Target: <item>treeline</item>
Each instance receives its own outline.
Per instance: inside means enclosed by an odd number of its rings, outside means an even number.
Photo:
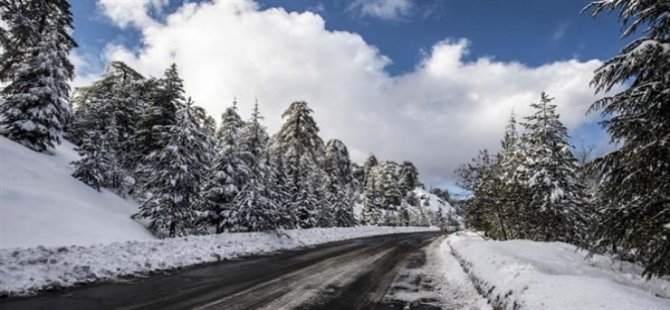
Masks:
[[[75,112],[68,133],[82,158],[75,163],[74,176],[96,189],[108,188],[122,195],[132,195],[143,203],[134,218],[150,220],[150,229],[160,236],[176,236],[194,233],[212,233],[320,227],[353,226],[359,223],[373,225],[429,225],[431,221],[411,222],[407,212],[400,212],[412,199],[412,190],[419,185],[417,169],[409,161],[400,166],[390,161],[384,162],[380,169],[374,165],[365,170],[351,161],[346,145],[335,138],[324,143],[319,134],[319,129],[306,102],[293,102],[282,115],[284,123],[275,135],[269,136],[263,123],[257,102],[252,113],[246,120],[239,115],[235,101],[222,114],[219,128],[208,114],[186,97],[176,65],[169,67],[162,78],[145,78],[122,62],[109,64],[108,72],[91,86],[78,89],[74,98]],[[365,210],[373,210],[356,220],[353,207],[361,197],[361,185],[369,179],[371,193],[363,192],[366,201],[375,201],[375,205],[364,203]],[[383,213],[384,219],[376,217]]]
[[[589,239],[586,223],[593,214],[588,204],[585,182],[580,176],[581,167],[571,149],[566,127],[562,124],[556,111],[556,105],[550,103],[554,100],[543,93],[539,102],[531,105],[536,111],[523,124],[525,131],[521,136],[517,131],[517,123],[513,114],[510,118],[504,137],[501,142],[502,148],[498,154],[491,154],[485,149],[469,164],[461,166],[457,171],[460,186],[471,191],[474,195],[468,202],[468,214],[467,221],[469,225],[485,232],[488,236],[498,239],[528,239],[542,241],[561,241],[584,245]]]
[[[592,104],[590,111],[599,111],[605,120],[601,123],[619,149],[585,164],[579,164],[572,151],[565,128],[561,123],[550,98],[543,94],[539,103],[532,104],[536,112],[523,123],[524,134],[518,135],[513,117],[508,124],[500,153],[492,154],[484,150],[470,163],[456,170],[462,186],[472,191],[473,197],[466,201],[469,225],[496,239],[518,238],[545,241],[566,241],[600,253],[607,252],[622,259],[642,263],[648,276],[670,274],[670,73],[670,6],[660,1],[594,1],[587,9],[592,9],[594,16],[604,11],[618,13],[626,37],[635,33],[638,27],[645,27],[642,36],[623,48],[619,55],[605,62],[595,72],[591,85],[605,97]],[[624,84],[626,90],[610,95],[613,87]]]

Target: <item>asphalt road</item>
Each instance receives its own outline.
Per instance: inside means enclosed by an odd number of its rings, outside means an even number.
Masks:
[[[269,256],[252,257],[183,269],[172,272],[110,283],[102,283],[65,290],[44,293],[35,297],[0,299],[0,309],[185,309],[338,309],[402,309],[405,305],[394,303],[385,298],[399,271],[417,261],[409,261],[413,257],[420,257],[423,248],[438,237],[439,233],[413,233],[373,237],[332,243],[311,248],[286,252]],[[419,305],[415,309],[427,308]]]

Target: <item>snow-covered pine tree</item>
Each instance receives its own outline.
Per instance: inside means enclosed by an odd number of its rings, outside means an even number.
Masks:
[[[355,197],[357,201],[358,199],[358,195],[362,192],[362,188],[364,183],[365,174],[362,166],[354,162],[352,162],[351,167],[352,179],[352,183],[356,197]]]
[[[647,275],[659,275],[670,274],[670,197],[670,103],[670,6],[667,1],[623,0],[595,1],[587,8],[593,8],[594,16],[604,11],[616,12],[624,29],[623,36],[627,37],[637,32],[638,27],[644,27],[642,35],[623,48],[621,52],[597,69],[592,84],[598,92],[609,92],[613,86],[623,83],[630,85],[626,90],[599,100],[591,107],[591,111],[600,111],[606,119],[603,123],[613,141],[621,145],[619,149],[597,160],[594,165],[603,176],[596,199],[602,215],[598,222],[596,236],[602,248],[620,253],[635,253],[633,258],[645,265]]]
[[[327,174],[329,178],[328,186],[331,191],[335,190],[334,186],[338,185],[341,188],[350,186],[352,181],[352,165],[347,147],[342,141],[335,139],[331,139],[326,144],[325,149],[324,170]]]
[[[136,137],[144,110],[145,102],[140,93],[143,82],[142,76],[131,68],[120,62],[111,62],[103,78],[86,87],[78,88],[75,93],[74,101],[76,107],[72,123],[69,127],[69,139],[80,145],[90,135],[96,133],[103,137],[101,143],[97,145],[97,152],[105,154],[109,163],[106,168],[103,186],[124,194],[131,190],[128,185],[134,183],[135,173],[140,155],[137,151],[138,147]]]
[[[213,117],[207,113],[205,109],[201,107],[194,107],[193,112],[196,117],[199,121],[200,127],[203,128],[208,135],[213,138],[216,137],[216,123]]]
[[[411,191],[420,186],[419,178],[419,174],[417,169],[412,162],[405,161],[400,165],[399,178],[399,186],[401,193],[404,198],[407,194]]]
[[[313,200],[316,207],[314,210],[314,216],[316,220],[316,226],[321,227],[331,227],[336,226],[335,217],[335,210],[329,200],[329,191],[327,190],[328,176],[324,170],[320,166],[316,169],[309,170],[309,173],[307,177],[307,186],[309,189],[309,196],[311,200]],[[319,163],[323,164],[323,153],[319,155]]]
[[[145,86],[143,97],[147,98],[147,103],[141,123],[137,139],[137,145],[141,154],[147,156],[154,151],[162,149],[165,146],[160,144],[163,140],[158,138],[160,129],[155,126],[167,126],[177,124],[177,111],[183,108],[185,101],[185,94],[183,86],[183,81],[179,76],[177,67],[174,62],[165,72],[163,78],[156,80],[148,80]],[[142,160],[142,164],[150,164],[146,160]]]
[[[100,145],[102,145],[102,138],[99,131],[94,131],[82,138],[79,145],[76,149],[80,156],[80,160],[73,162],[75,169],[72,175],[73,176],[88,185],[99,191],[100,187],[104,186],[106,172],[107,168],[105,164],[107,160],[107,158],[101,149]]]
[[[387,225],[394,225],[397,221],[397,212],[401,204],[403,196],[399,186],[398,173],[398,164],[392,161],[385,161],[380,164],[379,172],[376,176],[378,180],[374,180],[382,197],[382,208],[385,209],[388,215],[385,220]]]
[[[125,171],[121,166],[117,154],[120,154],[119,149],[119,133],[117,123],[113,116],[102,137],[101,145],[101,149],[105,151],[106,155],[107,168],[105,172],[105,186],[116,189],[121,195],[125,194],[122,192],[124,179],[128,176]]]
[[[315,170],[320,170],[319,156],[323,153],[323,141],[318,135],[319,129],[311,115],[312,111],[303,100],[292,103],[282,115],[285,121],[274,140],[273,152],[280,154],[289,184],[287,188],[287,204],[291,211],[296,216],[298,227],[307,228],[315,226],[319,210],[319,192],[323,186],[323,180],[316,177],[320,172]]]
[[[355,225],[355,221],[353,212],[354,192],[353,178],[351,169],[352,165],[347,148],[341,140],[333,139],[326,142],[325,153],[325,157],[323,165],[327,176],[326,187],[327,191],[326,200],[328,207],[332,214],[330,216],[333,220],[332,226],[346,227]]]
[[[112,119],[117,123],[116,127],[119,133],[119,143],[123,144],[118,151],[122,153],[133,152],[135,148],[134,137],[139,129],[138,125],[142,119],[147,99],[141,97],[141,85],[144,79],[138,72],[121,62],[116,61],[108,64],[107,69],[100,80],[93,82],[90,86],[76,88],[73,100],[75,108],[73,122],[69,129],[69,139],[76,143],[91,130],[104,130],[109,124]]]
[[[267,147],[269,138],[265,129],[260,122],[261,117],[256,101],[251,118],[241,130],[240,139],[240,147],[243,158],[249,168],[249,177],[232,203],[233,207],[227,219],[231,231],[264,231],[275,230],[281,227],[280,215],[280,206],[276,200],[277,196],[269,185],[268,179],[271,173],[268,163]]]
[[[6,1],[0,7],[0,14],[8,26],[7,31],[3,31],[0,43],[4,52],[0,58],[0,81],[8,84],[0,90],[0,98],[4,99],[0,107],[0,133],[9,138],[39,152],[44,151],[58,143],[70,117],[70,90],[69,81],[74,77],[74,69],[68,57],[70,50],[78,46],[69,33],[72,28],[72,16],[69,3],[65,0],[37,0],[33,1]]]
[[[240,136],[239,143],[242,156],[253,175],[263,179],[268,175],[268,166],[267,162],[268,156],[268,145],[269,137],[265,128],[261,123],[263,116],[260,114],[258,102],[256,102],[250,119],[248,122],[242,124],[239,135]],[[222,130],[222,136],[225,135]]]
[[[369,180],[371,180],[373,167],[377,166],[378,165],[378,161],[375,155],[374,154],[370,154],[364,163],[363,169],[364,173],[364,176],[363,187],[366,187]]]
[[[383,224],[383,209],[384,203],[382,194],[377,183],[380,178],[381,170],[381,165],[371,165],[366,174],[365,185],[363,192],[363,205],[361,217],[362,224],[379,226]]]
[[[497,166],[498,164],[498,172],[497,176],[501,182],[499,194],[500,210],[503,213],[507,223],[507,233],[509,238],[525,238],[528,225],[535,221],[531,214],[523,213],[523,206],[529,205],[530,195],[525,185],[527,180],[523,179],[524,172],[522,171],[525,158],[525,152],[516,128],[517,124],[513,111],[506,127],[504,138],[501,142],[502,149],[498,155]]]
[[[273,199],[277,204],[279,209],[279,217],[276,219],[280,227],[286,229],[292,229],[296,227],[297,223],[297,219],[295,214],[289,204],[290,183],[284,167],[282,156],[280,152],[269,152],[269,169],[268,186],[270,189],[270,193],[275,195]]]
[[[528,237],[535,240],[550,241],[562,241],[582,245],[586,240],[587,229],[586,224],[588,209],[585,202],[584,188],[576,174],[578,167],[576,159],[571,150],[567,130],[560,120],[555,110],[557,106],[550,103],[553,99],[542,93],[540,102],[531,104],[536,111],[532,116],[526,117],[526,133],[523,138],[526,145],[526,159],[522,165],[530,196],[530,201],[522,212],[532,219],[534,225],[529,228]]]
[[[456,172],[459,178],[458,185],[463,188],[472,192],[472,197],[465,202],[467,206],[466,223],[467,226],[477,230],[484,231],[485,235],[497,239],[507,240],[508,236],[507,232],[508,222],[501,208],[500,199],[501,182],[498,177],[499,171],[497,162],[498,156],[493,156],[489,154],[488,150],[481,150],[477,157],[473,158],[471,164],[465,164],[459,167]]]
[[[232,106],[227,108],[222,115],[222,119],[221,126],[217,134],[219,141],[219,152],[214,156],[213,165],[203,195],[206,199],[205,208],[208,214],[208,221],[215,226],[217,234],[228,230],[233,229],[234,223],[228,220],[234,207],[232,203],[234,199],[239,193],[249,179],[250,169],[246,161],[248,157],[245,151],[241,147],[241,140],[240,133],[244,124],[237,111],[236,102],[235,100]]]
[[[160,134],[160,143],[166,146],[162,149],[154,151],[148,156],[149,161],[155,163],[150,167],[144,167],[149,170],[143,173],[149,177],[144,185],[147,198],[141,206],[139,212],[132,217],[137,218],[147,218],[151,221],[150,228],[156,235],[172,237],[188,234],[193,228],[195,217],[194,207],[201,204],[201,187],[205,179],[205,170],[208,160],[208,137],[198,124],[198,119],[192,114],[192,103],[190,99],[177,111],[177,123],[173,125],[163,125],[155,128]]]

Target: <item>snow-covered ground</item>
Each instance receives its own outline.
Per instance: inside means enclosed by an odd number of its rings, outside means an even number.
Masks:
[[[480,295],[467,274],[461,267],[456,258],[452,255],[451,250],[445,236],[441,236],[426,247],[423,252],[423,259],[413,261],[411,256],[408,266],[400,273],[393,285],[389,299],[396,300],[417,308],[422,309],[419,305],[437,307],[444,309],[483,310],[488,310],[492,309],[487,299]]]
[[[448,243],[446,238],[442,238],[430,246],[427,250],[428,268],[433,270],[442,301],[443,305],[448,309],[460,309],[483,310],[492,309],[487,300],[480,295],[474,286],[467,273],[461,267],[458,261],[454,256]]]
[[[137,204],[105,190],[98,192],[71,176],[72,170],[69,163],[78,159],[78,155],[73,149],[73,145],[66,141],[51,154],[37,153],[0,135],[0,248],[12,247],[83,245],[131,240],[150,240],[155,238],[139,223],[129,217],[138,210]]]
[[[436,228],[416,227],[378,227],[362,226],[350,228],[320,228],[283,231],[279,233],[234,233],[156,240],[119,242],[103,245],[81,246],[0,249],[0,295],[22,295],[45,289],[118,278],[124,276],[134,275],[229,259],[246,255],[268,253],[342,240],[378,235],[436,230]]]
[[[557,242],[536,242],[525,240],[497,241],[487,241],[472,233],[460,233],[448,237],[447,243],[476,286],[493,304],[496,308],[511,309],[670,309],[670,280],[655,278],[647,280],[641,276],[641,268],[631,264],[613,260],[600,254],[589,257],[587,252],[576,249],[573,245]]]

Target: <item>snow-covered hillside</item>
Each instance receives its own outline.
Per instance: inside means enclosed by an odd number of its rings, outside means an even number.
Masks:
[[[418,206],[411,205],[409,208],[410,221],[410,225],[415,225],[442,226],[447,224],[451,219],[457,223],[461,223],[463,222],[459,215],[456,214],[456,209],[448,202],[442,199],[422,188],[417,187],[412,191],[418,200]],[[359,203],[354,206],[354,215],[358,222],[362,221],[363,205]],[[386,210],[382,210],[383,215]]]
[[[424,189],[420,188],[416,188],[413,192],[420,201],[423,208],[432,212],[446,214],[451,214],[455,212],[454,207],[448,202],[440,198]]]
[[[478,288],[493,303],[494,308],[509,309],[670,309],[670,279],[653,278],[649,280],[641,276],[642,268],[632,264],[614,260],[601,255],[588,256],[586,251],[578,250],[575,246],[559,242],[536,242],[527,240],[487,241],[472,233],[459,233],[450,236],[446,241],[454,255]],[[448,256],[453,255],[444,251],[443,255]]]
[[[149,240],[155,238],[139,223],[129,218],[137,209],[137,204],[104,190],[98,192],[72,177],[69,163],[78,159],[78,155],[73,149],[73,145],[66,141],[51,154],[37,153],[4,137],[0,137],[0,248],[17,247],[45,246],[84,245],[131,240]]]

